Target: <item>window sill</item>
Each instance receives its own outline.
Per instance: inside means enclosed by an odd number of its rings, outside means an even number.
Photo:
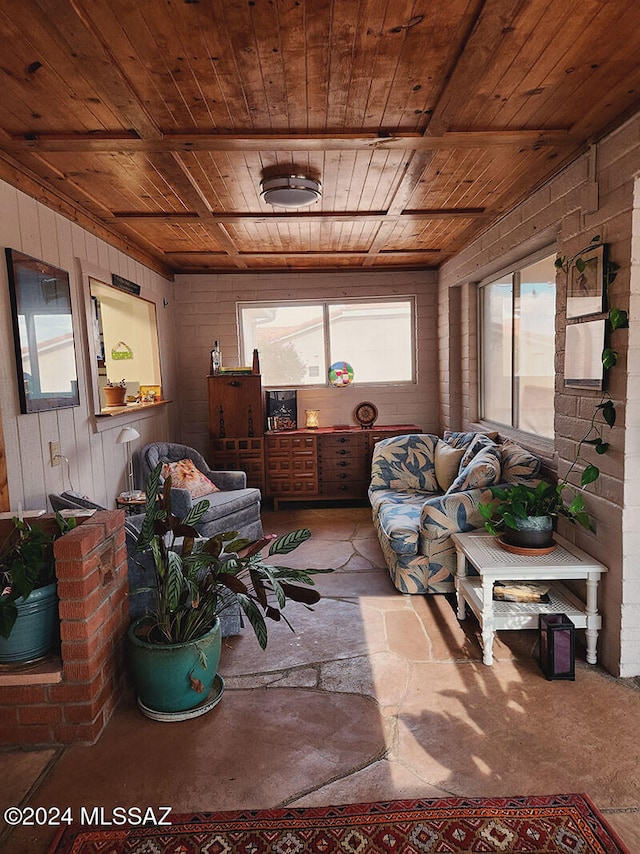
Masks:
[[[94,415],[96,428],[96,432],[114,428],[114,423],[112,419],[117,418],[117,422],[125,424],[134,421],[156,414],[159,409],[173,401],[164,399],[160,401],[140,403],[134,403],[110,407],[103,409]]]

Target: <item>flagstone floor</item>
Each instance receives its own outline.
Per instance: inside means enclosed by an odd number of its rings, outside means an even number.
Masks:
[[[323,598],[312,612],[292,602],[285,609],[295,630],[271,623],[268,648],[263,653],[249,630],[224,642],[220,670],[226,686],[221,702],[205,716],[177,723],[152,722],[139,713],[132,695],[121,704],[99,741],[92,747],[0,753],[0,805],[69,806],[77,817],[81,808],[169,806],[174,812],[335,804],[421,797],[539,795],[585,791],[633,852],[640,852],[640,687],[637,680],[621,680],[585,663],[582,649],[578,650],[575,682],[547,682],[536,663],[536,632],[502,632],[494,645],[494,666],[482,665],[477,623],[471,615],[460,625],[446,596],[402,596],[390,583],[366,507],[298,509],[264,512],[265,531],[283,532],[309,526],[313,537],[285,560],[289,565],[332,567],[334,573],[316,577]],[[46,851],[53,828],[23,828],[9,833],[0,821],[0,849],[8,854]]]

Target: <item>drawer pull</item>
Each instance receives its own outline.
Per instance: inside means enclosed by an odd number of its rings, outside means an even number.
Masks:
[[[345,449],[341,449],[337,452],[341,455],[346,455],[348,453]]]
[[[341,437],[337,440],[341,443],[343,443],[347,442],[347,438],[345,437]]]
[[[338,462],[338,464],[339,466],[344,467],[348,466],[349,463],[347,461],[343,460],[342,460]]]

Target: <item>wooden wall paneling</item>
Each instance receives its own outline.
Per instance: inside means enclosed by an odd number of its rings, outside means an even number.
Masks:
[[[8,483],[6,455],[2,422],[2,409],[0,405],[0,512],[5,512],[10,510],[10,499]]]

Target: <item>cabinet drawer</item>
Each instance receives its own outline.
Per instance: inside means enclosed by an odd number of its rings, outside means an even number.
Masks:
[[[349,479],[341,480],[322,481],[321,492],[322,496],[328,498],[359,499],[367,498],[368,483],[364,481]]]
[[[329,460],[322,459],[320,464],[321,480],[343,480],[348,478],[360,480],[364,480],[368,477],[369,471],[368,463],[366,459],[361,457],[343,457],[345,458],[327,459]]]

